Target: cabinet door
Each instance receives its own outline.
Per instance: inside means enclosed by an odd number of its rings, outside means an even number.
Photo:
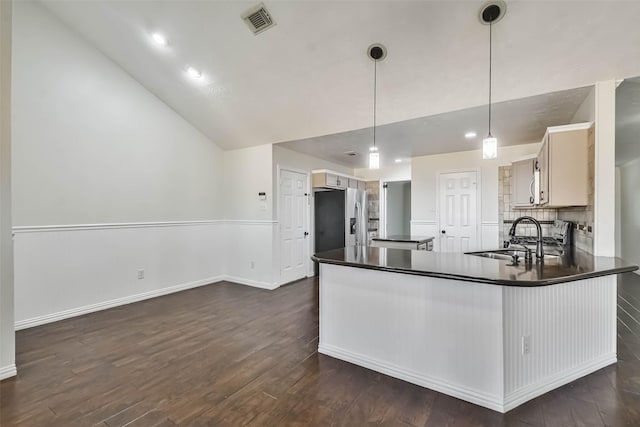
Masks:
[[[535,159],[527,159],[512,163],[511,192],[511,204],[515,207],[530,207],[534,205],[534,197],[533,190],[534,184],[534,175]]]
[[[345,177],[337,176],[336,177],[336,187],[340,189],[346,189],[348,185],[349,181],[349,179]]]
[[[327,173],[326,175],[325,173],[326,178],[325,179],[325,185],[328,187],[336,187],[336,189],[339,185],[338,186],[339,177],[336,175]]]
[[[588,155],[589,132],[593,132],[593,128],[563,131],[550,134],[548,143],[549,191],[547,199],[551,206],[584,206],[588,205],[589,184]]]
[[[549,142],[548,135],[545,135],[545,138],[537,159],[538,167],[540,174],[540,204],[544,205],[549,203]]]

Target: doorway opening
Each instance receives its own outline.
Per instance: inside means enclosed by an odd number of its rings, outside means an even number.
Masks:
[[[411,232],[411,180],[401,181],[385,182],[383,186],[384,191],[385,205],[384,236],[388,237],[395,236],[410,236]]]

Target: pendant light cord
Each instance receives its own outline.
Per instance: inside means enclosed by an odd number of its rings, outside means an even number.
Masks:
[[[491,121],[492,99],[492,25],[493,19],[489,22],[490,28],[490,34],[489,57],[489,113],[489,117],[488,123],[489,121],[488,137],[492,137],[491,130]]]
[[[377,59],[374,59],[374,92],[373,125],[373,144],[374,150],[375,152],[376,142],[376,127],[377,93]]]

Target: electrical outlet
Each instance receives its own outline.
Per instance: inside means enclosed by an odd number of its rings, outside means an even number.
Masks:
[[[139,269],[138,272],[138,277],[139,281],[140,279],[144,279],[145,275],[145,270],[143,269]]]
[[[255,268],[255,263],[254,261],[250,261],[250,268],[253,269]]]
[[[522,336],[521,347],[522,356],[530,353],[530,336],[526,335],[528,336]]]

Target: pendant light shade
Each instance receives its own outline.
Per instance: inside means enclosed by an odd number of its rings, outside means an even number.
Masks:
[[[367,53],[370,59],[374,60],[374,76],[373,111],[373,144],[370,149],[369,158],[369,169],[379,169],[380,165],[380,154],[376,145],[376,124],[377,102],[377,63],[386,57],[386,48],[379,44],[373,44],[367,49]]]
[[[494,137],[491,132],[492,96],[492,30],[493,24],[502,18],[506,10],[506,4],[502,1],[498,1],[487,4],[480,10],[480,19],[483,24],[489,25],[489,92],[488,115],[488,133],[487,137],[483,139],[483,159],[493,159],[497,158],[497,138]]]
[[[380,158],[379,153],[376,148],[376,151],[371,151],[369,155],[369,168],[372,169],[379,169],[380,165]]]
[[[483,139],[483,159],[493,159],[497,158],[497,139],[494,137],[488,137]]]

